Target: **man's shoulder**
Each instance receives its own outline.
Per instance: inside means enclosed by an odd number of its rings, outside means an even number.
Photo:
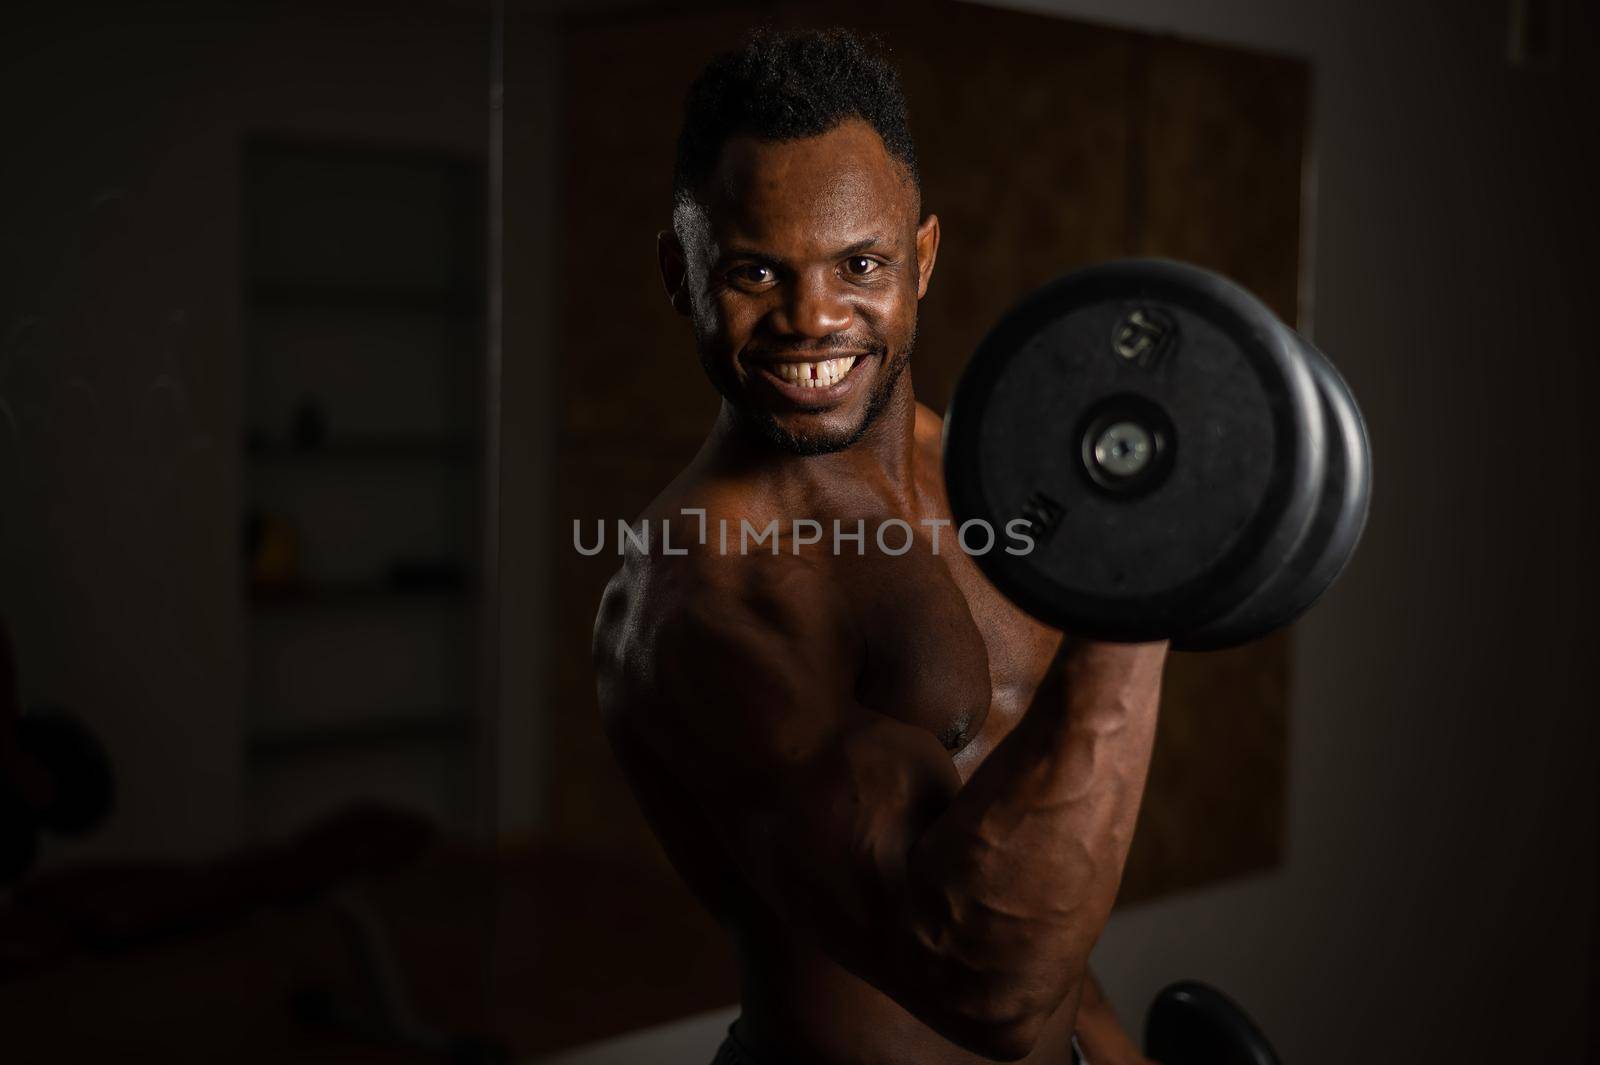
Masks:
[[[814,553],[796,553],[788,547],[791,530],[747,515],[720,519],[707,513],[654,519],[647,527],[643,520],[618,531],[624,542],[620,566],[607,586],[598,626],[603,628],[609,617],[624,611],[631,615],[631,632],[653,634],[670,627],[733,627],[755,618],[777,623],[793,612],[812,611],[836,599],[834,584]]]
[[[917,446],[927,454],[936,459],[940,456],[942,449],[943,420],[939,414],[919,401],[916,405],[914,427],[914,435]]]
[[[684,723],[685,715],[705,723],[759,704],[773,710],[813,658],[843,657],[853,630],[836,588],[808,556],[722,554],[712,545],[692,545],[681,555],[632,552],[607,588],[596,623],[593,648],[602,720],[614,741],[621,737],[655,735],[669,722]]]
[[[606,542],[606,549],[618,555],[619,564],[602,597],[595,629],[595,656],[626,649],[625,660],[646,668],[658,654],[689,652],[695,640],[705,641],[707,654],[755,625],[770,631],[785,631],[813,619],[822,624],[838,616],[839,592],[818,555],[793,549],[794,530],[773,510],[708,494],[677,494],[667,506],[659,501],[632,522],[618,522]]]

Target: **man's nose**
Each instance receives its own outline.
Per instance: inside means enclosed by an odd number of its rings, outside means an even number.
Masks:
[[[780,333],[805,337],[809,339],[820,339],[848,330],[854,322],[851,306],[843,293],[827,278],[803,275],[794,280],[788,292],[788,297],[776,312],[773,327]]]

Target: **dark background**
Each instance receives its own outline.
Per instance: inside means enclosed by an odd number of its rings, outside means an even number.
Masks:
[[[732,1002],[727,952],[641,838],[566,681],[590,617],[572,602],[563,491],[631,443],[621,432],[573,437],[574,366],[597,365],[632,394],[597,292],[621,284],[631,309],[653,257],[653,230],[612,235],[569,120],[659,69],[648,130],[622,104],[584,129],[639,148],[636,179],[665,209],[662,122],[712,36],[735,36],[736,8],[697,17],[706,34],[685,47],[658,5],[488,5],[410,2],[21,10],[0,37],[5,255],[0,258],[0,614],[13,634],[22,706],[67,705],[105,738],[122,788],[116,816],[83,841],[51,840],[31,882],[0,900],[0,1036],[15,1061],[160,1054],[176,1060],[429,1060],[295,1015],[289,999],[315,985],[364,1007],[371,993],[336,898],[353,893],[382,923],[420,1014],[440,1027],[489,1034],[530,1055]],[[1378,463],[1373,516],[1363,548],[1341,585],[1275,650],[1271,854],[1201,878],[1157,880],[1112,919],[1094,963],[1126,1017],[1174,978],[1204,977],[1248,1003],[1289,1061],[1583,1060],[1594,1048],[1597,814],[1592,689],[1594,316],[1596,28],[1593,5],[1533,0],[1404,0],[1379,7],[1323,0],[1083,1],[1026,6],[1101,27],[1039,31],[1041,41],[1125,32],[1180,55],[1226,53],[1300,72],[1308,120],[1294,287],[1275,302],[1345,370],[1368,416]],[[1020,266],[930,293],[957,336],[1048,272],[1046,249],[1026,230],[983,234],[997,264],[1014,241]],[[935,168],[966,231],[985,222],[976,194],[1026,165],[987,143],[962,167]],[[1075,57],[1029,52],[1017,81],[1092,87]],[[1183,719],[1221,751],[1261,741],[1219,706]],[[246,515],[280,519],[297,561],[240,549]],[[1555,27],[1549,45],[1513,57],[1511,28],[1528,17]],[[1064,250],[1062,265],[1138,247],[1120,232]],[[948,107],[983,108],[940,70],[916,69],[908,84],[946,87]],[[938,115],[917,112],[923,154],[952,159]],[[962,18],[1019,37],[1020,18],[962,4]],[[365,797],[373,806],[302,841],[319,816]],[[1173,197],[1176,230],[1215,190]],[[602,233],[617,276],[577,265],[606,261],[581,242]],[[1106,118],[1076,95],[1062,101],[1063,120]],[[862,21],[903,19],[907,7],[872,5]],[[663,300],[642,332],[671,335]],[[504,98],[494,93],[496,39],[502,45]],[[634,65],[594,54],[603,37]],[[1068,184],[1061,219],[1085,207]],[[1222,143],[1198,118],[1186,135]],[[699,376],[685,342],[684,383]]]

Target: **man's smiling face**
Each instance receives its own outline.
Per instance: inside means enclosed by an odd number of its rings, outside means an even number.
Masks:
[[[779,446],[804,455],[836,451],[854,444],[889,403],[910,357],[916,330],[917,301],[925,291],[937,249],[938,225],[933,215],[918,225],[919,196],[904,167],[889,155],[876,131],[864,121],[849,120],[820,135],[778,142],[741,137],[729,140],[694,203],[678,205],[673,233],[662,236],[662,269],[676,309],[692,318],[702,362],[713,383],[742,420]]]

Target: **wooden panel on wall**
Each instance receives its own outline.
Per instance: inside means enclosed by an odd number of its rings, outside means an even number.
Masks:
[[[919,309],[919,335],[914,370],[918,399],[941,412],[968,357],[994,322],[1025,293],[1067,270],[1125,253],[1129,171],[1128,74],[1134,35],[1116,30],[960,3],[880,9],[876,18],[842,18],[845,24],[880,33],[899,69],[908,100],[923,179],[923,207],[941,218],[941,247],[933,281]]]
[[[762,12],[769,24],[849,25],[881,36],[903,76],[923,170],[925,208],[941,215],[944,247],[921,317],[914,371],[919,398],[941,410],[972,347],[1004,309],[1037,284],[1072,267],[1129,253],[1165,253],[1225,269],[1291,316],[1296,288],[1305,74],[1296,63],[1044,17],[944,2],[871,6],[791,5]],[[614,553],[583,559],[571,547],[573,519],[632,517],[692,455],[715,409],[715,395],[701,374],[686,323],[670,313],[656,273],[653,235],[667,224],[672,150],[686,87],[711,54],[737,43],[755,16],[726,11],[597,20],[567,27],[563,46],[565,130],[561,241],[560,464],[555,539],[560,618],[550,743],[552,828],[559,834],[656,861],[661,859],[601,737],[587,652],[600,589],[617,564]],[[1125,900],[1270,866],[1282,854],[1288,641],[1281,636],[1235,653],[1180,657],[1172,666],[1149,798],[1125,882]]]
[[[671,169],[684,92],[695,74],[711,56],[736,44],[745,30],[739,19],[702,13],[641,20],[607,21],[566,31],[563,53],[564,152],[560,212],[564,222],[556,276],[561,279],[560,422],[564,452],[582,454],[592,440],[605,448],[607,436],[647,449],[668,438],[681,445],[703,435],[717,409],[716,395],[704,379],[686,322],[671,312],[657,269],[656,234],[670,225]]]
[[[1222,272],[1257,294],[1285,321],[1294,324],[1299,280],[1301,191],[1309,88],[1307,67],[1292,60],[1166,38],[1143,38],[1135,53],[1131,110],[1138,133],[1131,162],[1128,233],[1130,251],[1190,261]],[[1273,867],[1282,859],[1286,816],[1289,634],[1281,634],[1223,653],[1174,655],[1168,668],[1160,728],[1143,809],[1119,900],[1124,903]]]
[[[631,520],[691,458],[717,410],[717,396],[704,377],[686,321],[672,313],[658,275],[655,234],[669,225],[672,158],[684,93],[695,74],[713,54],[736,44],[747,27],[737,16],[704,12],[598,21],[569,27],[563,35],[563,144],[559,214],[563,221],[554,276],[560,278],[555,552],[554,568],[557,617],[547,743],[549,829],[557,836],[652,864],[665,862],[620,773],[599,724],[590,649],[593,620],[602,590],[620,562],[613,549],[584,558],[572,547],[572,521],[605,520],[613,546],[617,519]]]

